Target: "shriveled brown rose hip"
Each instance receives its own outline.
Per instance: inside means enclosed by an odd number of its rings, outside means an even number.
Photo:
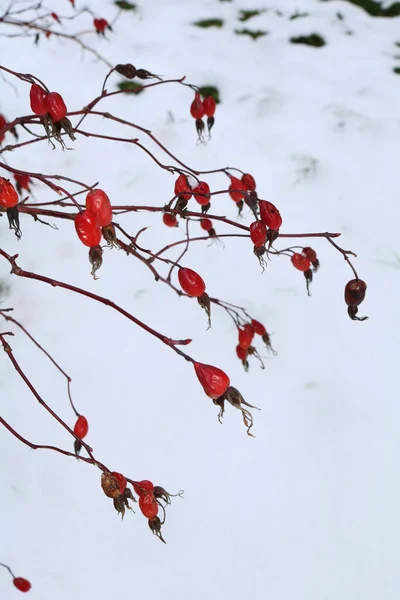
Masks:
[[[354,279],[349,281],[346,285],[345,290],[345,301],[348,306],[355,307],[362,303],[365,297],[367,286],[365,282],[359,279]]]
[[[358,309],[357,307],[362,303],[365,297],[367,286],[365,282],[359,279],[353,279],[348,282],[345,287],[345,301],[348,307],[348,313],[349,317],[353,320],[363,321],[369,318],[367,317],[357,317]]]

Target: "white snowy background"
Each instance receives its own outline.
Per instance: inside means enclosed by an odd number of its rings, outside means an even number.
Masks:
[[[234,165],[255,175],[259,196],[277,204],[283,216],[282,233],[341,231],[340,245],[359,254],[354,264],[369,288],[359,314],[371,317],[364,324],[349,320],[343,298],[344,285],[353,275],[340,254],[323,239],[312,241],[322,264],[307,298],[303,276],[292,267],[287,257],[274,258],[262,274],[248,239],[226,239],[223,244],[193,243],[183,262],[204,276],[209,294],[243,306],[270,330],[278,356],[270,359],[258,340],[258,348],[266,358],[265,372],[253,361],[247,375],[236,357],[237,332],[224,311],[213,305],[213,327],[206,332],[206,314],[196,304],[155,281],[148,269],[121,251],[106,251],[98,282],[92,280],[85,247],[78,242],[72,222],[59,222],[57,232],[22,214],[23,239],[17,242],[4,217],[0,221],[0,244],[8,253],[19,253],[20,267],[82,286],[114,300],[153,327],[174,338],[194,338],[187,351],[198,360],[223,368],[248,401],[257,405],[253,440],[247,436],[238,412],[228,407],[222,427],[217,421],[217,409],[204,394],[191,366],[168,348],[108,308],[62,290],[9,275],[9,263],[0,260],[0,279],[11,288],[2,301],[72,377],[73,398],[91,426],[87,440],[100,461],[134,479],[149,479],[173,492],[184,489],[184,498],[172,501],[163,531],[167,546],[153,536],[139,511],[120,519],[101,489],[98,469],[52,452],[26,448],[4,429],[0,432],[1,462],[0,560],[32,582],[31,600],[124,598],[326,600],[399,599],[400,416],[398,386],[400,271],[398,173],[400,129],[400,78],[392,69],[400,65],[399,18],[375,18],[346,1],[144,0],[136,13],[123,13],[105,40],[91,34],[83,38],[112,63],[129,62],[171,79],[186,75],[188,83],[217,85],[222,95],[210,144],[198,145],[189,107],[193,92],[179,85],[164,85],[137,96],[116,96],[99,107],[144,126],[184,162],[200,170]],[[78,138],[66,153],[42,143],[5,156],[13,167],[50,174],[59,173],[92,184],[98,180],[114,204],[164,204],[172,198],[174,177],[158,168],[138,147]],[[72,43],[50,37],[35,47],[31,40],[0,38],[1,63],[17,71],[35,74],[63,95],[70,111],[83,107],[99,93],[108,68]],[[0,362],[0,403],[2,416],[30,441],[72,449],[71,438],[37,403],[4,355]],[[10,342],[19,362],[49,405],[72,426],[75,420],[67,399],[65,380],[18,330]],[[165,228],[159,216],[145,213],[117,218],[131,234],[149,225],[140,243],[155,250],[184,236],[182,230]],[[0,110],[9,118],[29,114],[28,85],[8,77],[1,81]],[[237,208],[228,196],[216,196],[212,210],[235,220]],[[323,48],[291,44],[289,38],[316,32],[327,40]],[[4,569],[0,574],[0,597],[5,600],[19,597]],[[124,133],[98,117],[85,119],[86,130]],[[112,20],[116,13],[113,3],[103,0],[91,3],[98,16]],[[213,17],[225,20],[222,29],[199,29],[192,22]],[[238,21],[239,9],[266,8],[265,12],[243,24]],[[91,30],[91,16],[66,24],[64,31]],[[270,32],[256,41],[233,32],[244,27]],[[67,0],[53,0],[50,9],[67,16],[74,13]],[[39,203],[55,199],[44,185],[35,185],[34,196]],[[227,188],[227,178],[220,174],[207,179],[213,190]],[[120,78],[113,76],[106,87],[113,90]],[[296,10],[310,15],[290,20]],[[246,209],[243,223],[252,222]]]

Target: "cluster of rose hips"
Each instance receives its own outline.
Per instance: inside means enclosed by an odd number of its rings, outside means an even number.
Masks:
[[[42,116],[49,115],[55,124],[65,118],[67,114],[67,108],[61,95],[56,92],[47,92],[39,84],[32,84],[30,91],[30,106],[35,115]]]
[[[299,270],[303,272],[306,280],[306,284],[308,295],[310,295],[309,286],[313,279],[313,275],[319,268],[320,264],[315,251],[310,247],[304,247],[301,253],[294,252],[291,257],[291,261],[294,267]]]
[[[154,486],[152,482],[148,480],[137,482],[129,480],[139,498],[138,502],[140,511],[148,520],[148,524],[151,530],[159,539],[165,543],[161,533],[161,527],[165,521],[165,507],[160,500],[163,500],[166,505],[171,503],[171,495],[165,489],[160,486]],[[114,507],[123,519],[126,508],[132,510],[129,504],[129,500],[137,502],[131,490],[127,485],[128,481],[126,477],[120,473],[116,472],[103,472],[101,478],[101,486],[106,496],[113,499]],[[160,507],[163,512],[163,520],[160,519],[158,515]]]
[[[81,242],[86,246],[90,248],[89,253],[89,259],[92,266],[92,274],[95,278],[95,273],[101,267],[103,251],[100,245],[102,235],[109,245],[114,245],[115,241],[115,229],[112,223],[113,214],[111,204],[108,196],[102,189],[94,189],[89,191],[86,197],[86,209],[76,215],[75,220],[75,226],[77,234]]]
[[[19,591],[24,592],[28,592],[31,588],[32,587],[30,582],[26,579],[22,577],[16,577],[13,573],[10,567],[2,563],[0,563],[0,567],[1,566],[8,570],[13,579],[13,583],[14,585]]]
[[[63,98],[58,92],[48,92],[38,84],[35,83],[31,85],[30,94],[30,105],[33,113],[41,117],[49,140],[52,136],[63,145],[62,137],[59,135],[63,129],[73,141],[75,139],[70,121],[66,116],[68,111]]]
[[[236,353],[238,357],[242,362],[245,371],[248,371],[249,367],[248,356],[254,356],[260,360],[262,367],[263,367],[262,361],[256,349],[252,344],[255,334],[261,336],[263,341],[267,347],[267,349],[276,355],[275,351],[272,347],[270,337],[264,325],[252,318],[251,323],[247,323],[242,327],[238,327],[238,344],[236,348]]]
[[[239,214],[241,213],[245,202],[256,215],[258,210],[256,187],[256,183],[254,177],[248,173],[243,173],[240,179],[228,173],[227,174],[230,180],[230,184],[228,189],[230,197],[236,204],[238,208]]]
[[[216,108],[216,100],[211,96],[207,96],[202,99],[200,94],[197,90],[195,93],[195,97],[190,107],[190,113],[196,122],[196,129],[198,134],[199,140],[203,140],[203,134],[205,126],[202,117],[207,116],[207,127],[209,135],[212,128],[215,122],[214,116]]]

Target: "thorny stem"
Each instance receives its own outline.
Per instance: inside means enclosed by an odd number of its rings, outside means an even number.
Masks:
[[[17,255],[13,257],[0,248],[0,255],[4,257],[11,265],[11,273],[18,276],[43,282],[55,287],[60,287],[92,299],[109,307],[118,312],[161,341],[172,349],[186,360],[190,362],[195,362],[194,359],[175,346],[181,344],[186,345],[187,340],[174,340],[158,332],[135,317],[130,313],[112,301],[106,298],[83,289],[48,277],[31,272],[25,271],[18,266],[16,262]]]
[[[55,413],[41,397],[34,386],[23,371],[14,355],[11,347],[4,338],[5,334],[0,334],[0,341],[3,347],[3,348],[15,369],[40,404],[46,410],[77,440],[81,443],[88,453],[90,457],[94,460],[92,453],[92,449],[76,435],[70,427]]]
[[[51,445],[43,445],[35,444],[29,441],[20,434],[8,423],[0,416],[0,423],[9,431],[20,441],[34,450],[39,449],[43,449],[52,450],[64,455],[72,457],[76,459],[77,458],[76,454]],[[79,456],[79,460],[93,465],[97,467],[104,472],[108,472],[109,470],[105,465],[95,459],[93,455],[89,457]],[[83,444],[82,440],[79,441]]]
[[[0,309],[0,313],[4,318],[7,322],[11,322],[18,326],[37,347],[45,354],[56,368],[63,374],[67,381],[67,390],[70,403],[73,410],[78,417],[80,414],[77,410],[73,402],[70,388],[71,384],[71,378],[62,368],[55,360],[37,341],[27,330],[21,323],[6,313],[7,313],[14,309]]]
[[[359,279],[358,275],[352,263],[348,257],[348,255],[353,255],[351,256],[357,257],[357,256],[354,252],[347,250],[345,250],[340,247],[334,242],[333,243],[332,239],[327,238],[329,242],[330,243],[343,255],[344,259],[349,265],[353,272],[356,279]]]
[[[0,566],[1,566],[8,570],[12,577],[15,578],[15,576],[11,569],[8,565],[5,564],[0,562]],[[0,418],[1,420],[1,416]]]

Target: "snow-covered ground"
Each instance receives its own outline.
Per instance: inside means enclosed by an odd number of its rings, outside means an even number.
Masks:
[[[174,498],[163,530],[166,547],[153,536],[140,512],[127,514],[122,522],[101,490],[99,470],[53,452],[29,450],[3,429],[1,433],[2,479],[0,560],[32,581],[31,600],[140,597],[150,598],[316,600],[397,600],[400,581],[398,565],[400,425],[397,366],[400,332],[398,324],[400,252],[399,248],[398,153],[400,134],[400,78],[392,69],[400,65],[399,18],[373,18],[349,2],[217,0],[145,0],[134,14],[124,13],[104,40],[90,34],[84,39],[114,64],[127,61],[168,78],[187,77],[188,83],[217,85],[222,95],[210,144],[198,145],[189,109],[193,92],[179,85],[159,86],[136,97],[118,97],[105,101],[103,109],[148,127],[159,140],[186,163],[200,170],[234,165],[255,175],[259,196],[277,204],[284,218],[282,233],[341,231],[340,245],[359,254],[354,264],[369,288],[359,314],[371,317],[364,323],[352,322],[347,315],[342,292],[352,274],[342,257],[323,238],[312,242],[322,263],[308,298],[302,275],[294,270],[287,257],[274,258],[262,274],[249,240],[227,238],[223,244],[194,243],[183,261],[203,275],[210,295],[241,305],[269,328],[278,355],[272,358],[258,345],[267,362],[263,372],[254,360],[247,375],[236,357],[237,330],[224,311],[213,306],[213,327],[206,332],[206,317],[197,305],[155,281],[143,265],[119,251],[106,251],[99,281],[90,277],[86,248],[78,242],[71,222],[60,222],[58,232],[22,216],[23,238],[19,243],[0,219],[0,246],[10,254],[19,253],[20,267],[81,286],[112,299],[156,329],[176,339],[194,338],[187,350],[195,359],[224,368],[246,399],[263,410],[255,413],[254,440],[247,436],[238,412],[228,407],[222,427],[218,422],[216,409],[197,383],[192,367],[165,346],[106,307],[43,284],[10,276],[7,261],[0,260],[0,277],[11,289],[3,302],[71,376],[74,400],[91,425],[88,440],[99,460],[135,479],[150,479],[173,492],[184,488],[184,499]],[[46,173],[59,173],[91,184],[99,180],[114,204],[164,204],[172,198],[174,177],[160,169],[138,148],[78,138],[66,153],[42,143],[5,156],[13,167]],[[98,94],[108,68],[70,42],[44,38],[36,48],[30,40],[0,38],[1,63],[17,71],[35,74],[64,96],[70,110],[78,110]],[[4,356],[0,363],[0,414],[30,441],[71,449],[71,438],[40,407]],[[21,333],[9,341],[21,365],[51,407],[73,426],[64,379]],[[130,233],[151,225],[141,238],[142,246],[157,248],[183,237],[183,230],[164,228],[159,215],[131,214],[119,219]],[[28,86],[11,79],[15,89],[1,80],[0,110],[10,118],[29,113]],[[290,37],[319,33],[327,43],[322,49],[289,43]],[[236,208],[229,196],[216,196],[212,210],[236,220]],[[0,597],[8,600],[18,595],[5,571],[0,574]],[[99,0],[91,5],[101,17],[112,19],[116,11],[111,1]],[[116,132],[112,125],[92,116],[84,125],[91,131]],[[191,23],[213,17],[225,20],[221,29],[200,29]],[[268,9],[245,23],[238,22],[239,9]],[[41,184],[33,190],[37,202],[50,202],[55,196]],[[256,41],[233,33],[243,28],[269,31]],[[53,0],[51,8],[61,15],[73,14],[68,0]],[[213,190],[226,188],[227,178],[220,174],[207,178]],[[91,29],[91,17],[87,15],[64,30]],[[107,86],[111,90],[119,80],[115,75]],[[297,11],[309,16],[289,19]],[[243,223],[252,222],[245,209]]]

